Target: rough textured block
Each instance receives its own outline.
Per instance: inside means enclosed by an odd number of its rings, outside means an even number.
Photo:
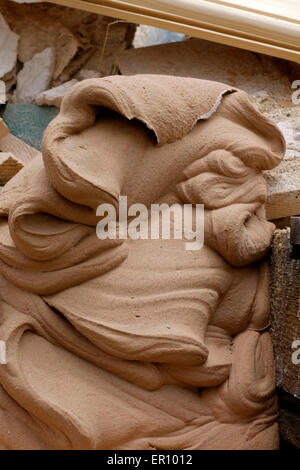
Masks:
[[[291,244],[295,247],[296,249],[298,245],[300,248],[300,217],[296,216],[298,217],[291,217],[290,239]]]
[[[280,406],[279,411],[279,418],[278,418],[280,434],[282,439],[294,446],[300,449],[300,400],[289,394],[279,389],[278,392]]]
[[[288,409],[282,408],[279,411],[279,424],[280,434],[283,439],[287,441],[295,447],[300,448],[300,414],[294,412]]]
[[[271,334],[273,342],[276,363],[277,381],[277,386],[294,396],[300,399],[300,364],[297,364],[297,351],[300,347],[296,345],[300,338],[300,269],[300,260],[292,258],[291,254],[290,235],[290,229],[276,230],[272,245],[272,251],[270,260],[271,274],[271,290],[270,294],[271,304]]]

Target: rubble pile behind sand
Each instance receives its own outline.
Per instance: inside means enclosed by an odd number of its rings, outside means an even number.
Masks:
[[[91,13],[47,3],[18,3],[8,0],[0,0],[0,80],[4,82],[6,87],[6,98],[8,102],[25,103],[35,103],[36,96],[45,91],[59,86],[72,79],[91,74],[97,77],[115,74],[117,70],[114,61],[114,55],[132,44],[136,26],[130,23]],[[31,76],[31,87],[30,94],[26,88]],[[43,75],[41,80],[38,75]],[[3,98],[3,92],[0,97]]]

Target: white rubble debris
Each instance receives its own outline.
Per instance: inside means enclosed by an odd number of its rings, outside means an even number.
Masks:
[[[52,78],[55,64],[55,48],[47,48],[37,54],[29,61],[25,63],[23,69],[19,72],[17,80],[17,87],[13,99],[14,102],[23,103],[34,103],[36,96],[42,92],[48,89]]]
[[[0,105],[6,103],[6,89],[5,82],[1,80],[0,81]]]
[[[79,80],[73,79],[57,87],[44,91],[36,96],[35,103],[41,106],[46,105],[51,106],[55,106],[58,108],[60,108],[62,100],[65,95]]]
[[[6,78],[14,69],[16,65],[17,57],[17,52],[19,36],[12,31],[11,31],[4,18],[0,12],[0,78]]]
[[[101,73],[99,71],[87,69],[81,69],[76,75],[76,77],[79,81],[92,78],[99,78],[101,77]]]

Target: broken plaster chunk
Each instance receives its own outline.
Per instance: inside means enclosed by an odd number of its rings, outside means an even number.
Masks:
[[[60,108],[62,100],[65,95],[78,81],[75,79],[73,79],[59,86],[45,91],[37,95],[35,101],[37,105],[41,106],[45,105],[50,106],[55,106],[58,108]]]
[[[5,82],[1,80],[0,81],[0,105],[6,103],[6,89]]]
[[[0,78],[5,78],[12,73],[15,67],[17,59],[17,51],[19,36],[12,31],[10,29],[1,13],[0,14]]]
[[[0,364],[4,365],[5,364],[7,363],[6,356],[6,344],[5,342],[1,340],[0,343]]]
[[[41,52],[44,48],[53,47],[55,48],[55,64],[53,72],[53,79],[57,79],[77,53],[79,42],[69,29],[65,27],[60,23],[49,18],[46,19],[46,24],[42,27],[35,21],[32,20],[31,27],[25,22],[25,27],[20,36],[19,59],[23,62],[29,60],[37,53]],[[39,36],[37,41],[35,35]],[[32,32],[32,27],[34,28]]]
[[[87,69],[81,69],[76,75],[76,77],[79,81],[92,78],[99,78],[101,77],[101,73],[95,70]]]
[[[11,153],[9,152],[0,152],[0,184],[3,185],[5,184],[22,169],[24,165],[23,164],[20,160]]]
[[[34,102],[36,96],[40,93],[48,89],[50,82],[52,78],[55,64],[55,48],[47,48],[37,54],[29,61],[25,63],[23,68],[18,75],[17,84],[17,88],[14,97],[14,102],[28,104]]]

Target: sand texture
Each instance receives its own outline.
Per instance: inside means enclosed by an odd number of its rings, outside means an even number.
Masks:
[[[272,239],[274,225],[266,220],[264,207],[268,190],[261,172],[277,167],[285,154],[285,143],[279,128],[252,105],[246,93],[228,85],[205,80],[159,75],[135,75],[89,79],[74,85],[63,99],[59,115],[50,123],[43,137],[42,151],[5,185],[0,194],[0,289],[1,296],[0,333],[2,363],[0,367],[0,447],[7,449],[276,449],[278,445],[277,410],[272,345],[267,331],[269,310],[268,273],[264,258]],[[138,202],[149,207],[152,203],[205,204],[205,244],[201,250],[185,250],[186,239],[100,239],[96,236],[97,208],[102,203],[112,204],[118,214],[120,196],[128,196],[128,206]]]

